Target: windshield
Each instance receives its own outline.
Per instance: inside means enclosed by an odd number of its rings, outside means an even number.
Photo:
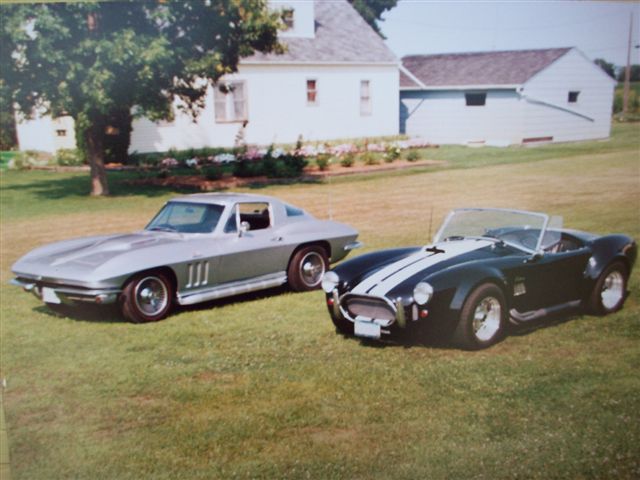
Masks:
[[[554,231],[547,231],[549,224],[549,217],[544,214],[512,210],[490,209],[459,209],[450,213],[434,239],[435,242],[459,239],[469,237],[479,237],[495,239],[528,252],[535,252],[556,241],[555,237],[560,235],[559,230],[561,221],[558,216],[554,218]]]
[[[184,233],[208,233],[213,232],[225,207],[218,205],[183,202],[169,202],[162,209],[147,226],[144,230],[157,231],[164,231]]]

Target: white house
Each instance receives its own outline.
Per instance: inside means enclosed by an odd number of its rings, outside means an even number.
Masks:
[[[402,58],[400,131],[411,136],[419,136],[433,143],[445,144],[492,145],[533,144],[544,142],[561,142],[608,138],[610,134],[612,105],[615,82],[575,47],[553,49],[409,56]]]
[[[218,146],[230,147],[241,129],[247,143],[265,145],[272,143],[293,143],[301,134],[305,140],[315,140],[394,135],[398,134],[399,102],[399,61],[379,37],[346,0],[321,1],[289,0],[271,0],[271,7],[286,10],[285,21],[289,28],[279,35],[288,48],[282,55],[257,53],[241,60],[237,73],[225,77],[216,88],[209,88],[204,108],[195,122],[191,117],[176,110],[175,119],[170,122],[153,122],[147,119],[134,120],[130,151],[146,152]],[[51,128],[51,120],[41,118],[19,124],[17,128],[20,148],[50,151],[60,148],[61,138],[73,146],[72,129]]]

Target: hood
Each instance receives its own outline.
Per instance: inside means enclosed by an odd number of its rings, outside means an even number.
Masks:
[[[40,277],[63,278],[76,278],[82,273],[92,271],[109,261],[121,255],[164,244],[182,242],[181,236],[169,235],[156,232],[151,233],[142,231],[137,233],[75,239],[55,243],[33,250],[13,264],[12,270],[17,274]]]
[[[425,247],[414,253],[387,265],[364,277],[351,289],[351,293],[378,296],[384,296],[403,284],[411,284],[411,290],[420,281],[431,274],[454,265],[496,255],[488,248],[495,243],[488,240],[465,239],[465,240],[442,242]]]

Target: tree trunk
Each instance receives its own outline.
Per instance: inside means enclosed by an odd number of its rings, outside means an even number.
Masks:
[[[88,162],[90,166],[91,184],[91,196],[105,196],[109,195],[106,171],[104,163],[104,159],[105,155],[104,150],[104,123],[99,121],[95,121],[83,131]]]

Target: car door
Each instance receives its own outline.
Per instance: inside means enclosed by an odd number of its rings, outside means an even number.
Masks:
[[[584,247],[572,251],[556,253],[545,253],[541,256],[532,256],[523,261],[513,272],[513,306],[521,313],[562,304],[581,298],[581,288],[583,277],[590,255],[589,249]]]
[[[225,244],[224,251],[220,252],[220,262],[216,277],[219,283],[226,283],[244,280],[285,271],[288,260],[288,249],[285,244],[282,236],[278,233],[281,226],[274,225],[273,207],[269,203],[253,202],[240,202],[234,207],[236,215],[229,218],[223,233],[229,237]],[[249,226],[247,230],[240,228],[242,224]]]

